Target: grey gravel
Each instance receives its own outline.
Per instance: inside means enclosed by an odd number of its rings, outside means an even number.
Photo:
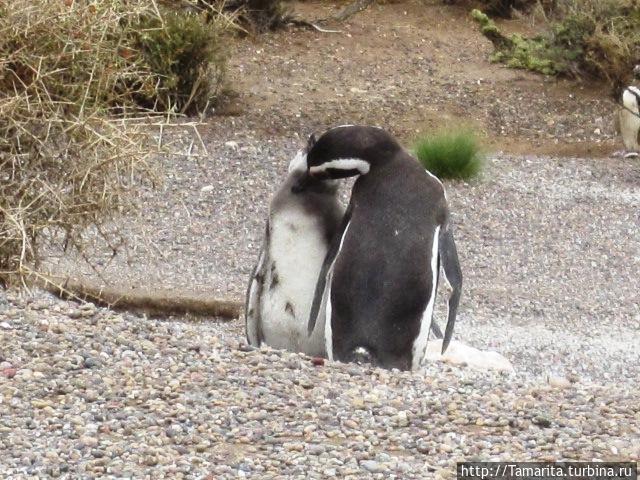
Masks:
[[[0,314],[0,320],[11,326],[0,331],[0,472],[1,478],[308,478],[453,478],[456,460],[592,460],[637,459],[640,454],[640,408],[636,386],[622,381],[601,386],[583,379],[561,388],[520,375],[509,376],[432,363],[422,372],[408,373],[330,362],[318,367],[308,357],[287,352],[240,348],[242,328],[238,322],[151,320],[94,308],[90,319],[69,317],[76,306],[41,293],[31,295],[8,292]],[[100,365],[89,369],[81,362],[85,353],[100,359]],[[66,325],[63,331],[50,328],[55,321]]]
[[[637,299],[639,262],[637,166],[623,160],[613,165],[594,161],[541,158],[517,158],[500,155],[490,158],[483,178],[471,184],[447,184],[465,277],[465,290],[456,337],[477,347],[499,351],[514,363],[516,375],[481,372],[439,364],[429,365],[423,372],[409,373],[328,362],[319,367],[302,354],[245,348],[242,321],[186,321],[176,318],[151,320],[57,300],[37,291],[32,297],[12,292],[0,298],[0,477],[67,476],[74,478],[137,478],[167,476],[179,478],[453,478],[456,460],[638,460],[640,456],[640,403],[637,396],[640,331]],[[212,180],[212,169],[193,169],[193,162],[174,162],[174,177],[160,194],[150,194],[143,221],[130,225],[128,232],[145,231],[160,236],[172,231],[182,236],[180,216],[168,215],[171,205],[184,205],[193,212],[188,232],[202,234],[197,246],[187,243],[171,252],[173,274],[162,281],[170,285],[240,295],[255,256],[267,200],[295,147],[291,141],[255,148],[249,153],[229,150],[222,140],[210,142],[211,163],[226,156],[230,165],[245,165],[210,202],[231,205],[237,217],[206,217],[196,186]],[[153,258],[144,257],[142,244],[127,269],[116,260],[103,271],[124,280],[157,279]],[[241,187],[246,175],[256,180],[250,197]]]

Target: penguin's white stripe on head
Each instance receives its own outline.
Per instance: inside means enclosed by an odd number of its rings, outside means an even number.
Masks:
[[[288,168],[289,173],[296,171],[302,172],[306,172],[308,167],[307,162],[307,154],[303,150],[299,150],[296,155],[291,161]]]
[[[342,124],[344,125],[339,125],[329,128],[325,133],[338,129],[342,128],[359,127],[359,125],[353,124]],[[368,125],[368,127],[375,128],[375,129],[384,130],[384,128],[380,126],[372,125]]]
[[[419,333],[414,342],[412,350],[412,369],[417,370],[420,366],[425,356],[433,314],[437,287],[439,240],[440,224],[435,229],[433,236],[431,256],[431,280],[432,286],[429,298],[424,312],[423,313]]]
[[[347,170],[358,170],[361,175],[364,175],[368,173],[370,169],[370,163],[364,160],[357,158],[339,158],[321,164],[316,166],[311,166],[309,170],[311,174],[324,172],[328,169]]]
[[[633,86],[629,86],[628,89],[636,94],[640,95],[640,88]]]

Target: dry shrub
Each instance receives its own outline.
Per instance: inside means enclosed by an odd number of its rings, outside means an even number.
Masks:
[[[558,0],[558,9],[553,29],[553,40],[554,44],[572,53],[573,58],[569,59],[572,73],[578,76],[588,76],[605,80],[613,86],[618,87],[630,80],[633,66],[640,61],[640,3],[636,0]]]
[[[247,32],[261,33],[283,27],[291,20],[291,8],[282,0],[225,0],[222,7],[225,12],[233,12],[235,21]],[[198,0],[198,4],[202,8],[212,8],[217,9],[219,0]]]
[[[63,238],[66,245],[80,247],[82,230],[91,225],[99,231],[112,215],[132,207],[128,195],[137,182],[149,178],[150,172],[146,162],[154,151],[150,136],[154,129],[150,124],[151,112],[143,111],[138,103],[140,98],[149,99],[150,91],[167,96],[171,90],[164,85],[166,73],[154,71],[140,48],[140,25],[156,20],[158,25],[149,31],[162,30],[168,23],[155,3],[141,0],[104,0],[97,2],[65,0],[0,0],[0,283],[29,272],[37,264],[42,238]],[[196,70],[195,79],[207,69]]]
[[[476,10],[471,13],[480,24],[483,32],[494,44],[496,51],[492,58],[515,68],[523,68],[547,74],[559,74],[579,78],[599,79],[608,82],[613,88],[614,92],[631,79],[633,66],[640,61],[640,3],[636,0],[558,0],[553,4],[555,9],[544,32],[534,38],[526,38],[519,35],[503,36],[486,15]]]
[[[145,15],[135,27],[132,42],[137,51],[135,59],[149,71],[154,73],[155,79],[153,84],[147,83],[137,97],[138,102],[152,109],[164,111],[173,110],[188,114],[204,112],[217,95],[224,80],[227,54],[226,44],[223,35],[229,28],[235,28],[235,16],[223,13],[213,5],[163,11],[162,15]]]
[[[458,4],[480,9],[487,14],[506,18],[510,18],[514,10],[522,12],[527,12],[538,6],[542,6],[545,10],[549,9],[555,0],[443,0],[445,4]]]

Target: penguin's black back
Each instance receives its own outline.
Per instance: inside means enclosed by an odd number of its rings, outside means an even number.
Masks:
[[[442,184],[401,148],[392,157],[381,162],[366,175],[360,176],[354,186],[350,204],[351,215],[343,241],[334,265],[331,286],[333,353],[337,359],[349,361],[353,351],[359,347],[365,347],[378,363],[390,368],[410,369],[412,365],[411,350],[420,330],[422,317],[433,290],[432,255],[436,227],[446,223],[448,213]]]

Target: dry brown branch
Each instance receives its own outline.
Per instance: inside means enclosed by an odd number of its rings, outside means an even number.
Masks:
[[[62,298],[80,301],[87,301],[116,310],[122,310],[151,316],[188,315],[204,317],[216,317],[230,319],[235,319],[240,317],[243,311],[243,305],[240,301],[215,299],[198,296],[178,294],[171,290],[160,290],[154,289],[153,293],[142,291],[130,291],[126,292],[110,287],[99,287],[88,282],[67,278],[47,276],[42,274],[32,274],[30,278],[31,284],[45,289],[51,293]]]

